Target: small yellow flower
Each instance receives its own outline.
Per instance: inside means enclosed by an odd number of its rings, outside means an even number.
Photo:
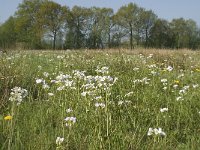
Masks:
[[[196,71],[199,72],[200,72],[200,69],[197,68]]]
[[[9,116],[5,116],[4,119],[5,120],[11,120],[12,118],[12,116],[8,115]]]
[[[181,82],[178,80],[174,80],[174,83],[179,84]]]

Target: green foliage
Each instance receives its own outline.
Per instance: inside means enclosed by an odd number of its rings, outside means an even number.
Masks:
[[[15,26],[15,30],[17,33],[17,42],[20,43],[21,43],[22,48],[40,49],[42,46],[41,40],[43,31],[39,28],[37,18],[37,14],[43,2],[43,0],[24,0],[18,7],[18,9],[15,14],[16,22]]]
[[[131,3],[126,6],[122,6],[118,11],[116,14],[115,19],[116,22],[126,30],[127,30],[127,31],[130,35],[130,44],[132,50],[134,46],[133,43],[133,34],[135,26],[135,21],[137,18],[139,14],[139,10],[140,8],[135,4]]]
[[[174,19],[170,22],[158,18],[156,14],[151,10],[147,10],[134,3],[130,3],[121,7],[115,14],[111,8],[104,8],[94,7],[88,8],[76,6],[70,9],[66,6],[62,6],[54,1],[46,0],[24,0],[19,5],[15,15],[8,19],[4,24],[0,25],[0,47],[6,48],[10,48],[14,47],[24,49],[79,49],[84,48],[95,49],[114,48],[121,47],[133,49],[135,47],[143,47],[147,48],[151,47],[158,48],[181,48],[198,49],[200,46],[200,29],[197,25],[196,22],[190,19],[186,20],[182,18]]]
[[[52,1],[47,1],[43,3],[42,3],[40,8],[37,14],[37,20],[39,25],[43,30],[44,34],[45,33],[52,38],[53,38],[53,42],[52,47],[54,50],[56,47],[56,43],[57,37],[59,33],[64,27],[66,23],[66,17],[68,12],[68,8],[64,6],[63,7],[60,5]]]
[[[6,48],[10,48],[15,47],[16,41],[16,33],[14,29],[15,29],[15,19],[12,17],[10,17],[4,24],[0,26],[0,47],[1,47],[5,49]]]

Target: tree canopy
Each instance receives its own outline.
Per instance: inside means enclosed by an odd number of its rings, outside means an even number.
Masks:
[[[78,6],[74,6],[71,10],[68,6],[63,6],[51,0],[23,0],[23,2],[19,5],[15,15],[11,16],[7,21],[0,25],[0,47],[5,48],[13,48],[17,47],[29,49],[72,49],[91,48],[91,49],[123,47],[133,49],[136,47],[155,48],[183,48],[196,49],[200,48],[200,29],[197,25],[196,22],[190,19],[187,20],[183,18],[174,18],[171,22],[157,17],[157,15],[151,10],[147,10],[134,3],[122,6],[115,14],[112,8],[103,8],[95,7],[87,8]]]

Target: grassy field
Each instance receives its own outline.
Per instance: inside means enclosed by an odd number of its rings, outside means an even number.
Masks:
[[[71,51],[29,51],[11,52],[7,54],[0,54],[0,149],[5,150],[93,150],[109,149],[114,150],[169,150],[173,149],[182,150],[196,150],[200,148],[200,57],[200,53],[187,50],[171,51],[173,50],[136,50],[130,51],[126,50],[82,51]]]

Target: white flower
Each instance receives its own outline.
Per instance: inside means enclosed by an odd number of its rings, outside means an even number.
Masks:
[[[163,132],[161,128],[156,129],[155,127],[154,131],[155,135],[160,135],[165,136],[166,134],[167,133]]]
[[[197,84],[193,84],[192,87],[195,88],[199,87],[199,85]]]
[[[154,130],[151,128],[149,128],[147,135],[150,136],[154,133]]]
[[[97,100],[102,99],[102,96],[98,96],[94,98]]]
[[[66,109],[66,112],[69,113],[73,111],[70,107],[69,109]]]
[[[167,112],[168,110],[168,108],[162,108],[161,107],[160,112]]]
[[[67,117],[64,119],[66,122],[66,126],[72,126],[75,122],[76,124],[76,117]]]
[[[43,89],[49,89],[50,88],[49,85],[47,85],[46,83],[42,85]]]
[[[125,93],[125,97],[128,97],[132,95],[133,93],[134,92],[130,92],[126,94]]]
[[[140,69],[136,67],[132,69],[134,70],[132,71],[138,71]]]
[[[105,104],[103,103],[95,103],[95,107],[96,107],[99,108],[97,107],[105,108]]]
[[[183,101],[184,99],[180,96],[175,99],[178,101]]]
[[[173,67],[172,66],[168,66],[166,69],[166,70],[171,71],[173,70]]]
[[[17,105],[21,104],[21,103],[24,97],[25,98],[28,94],[28,93],[26,89],[22,89],[21,87],[15,87],[12,89],[11,90],[10,96],[11,95],[9,99],[10,101],[14,101],[17,102]]]
[[[56,89],[59,91],[65,90],[63,89],[66,87],[63,86],[61,86]]]
[[[52,93],[48,93],[49,96],[54,96],[54,94]]]
[[[49,75],[49,73],[45,72],[42,74],[46,77],[50,76]]]
[[[167,82],[167,79],[161,79],[162,84],[163,83]]]
[[[39,65],[38,68],[40,71],[42,68],[42,66]]]
[[[166,133],[161,130],[163,129],[159,128],[158,129],[156,128],[152,129],[154,128],[149,128],[147,135],[150,136],[154,134],[157,135],[166,136]]]
[[[119,102],[118,100],[118,105],[122,105],[124,103],[121,99]]]
[[[167,90],[167,87],[163,87],[163,90]]]
[[[87,94],[87,92],[83,92],[82,91],[81,96],[84,96],[84,98]]]
[[[64,139],[65,138],[57,137],[56,140],[56,145],[61,145],[63,143]]]
[[[174,85],[173,86],[174,90],[175,89],[179,86],[176,84]]]
[[[36,83],[38,84],[43,82],[43,79],[36,79]]]

